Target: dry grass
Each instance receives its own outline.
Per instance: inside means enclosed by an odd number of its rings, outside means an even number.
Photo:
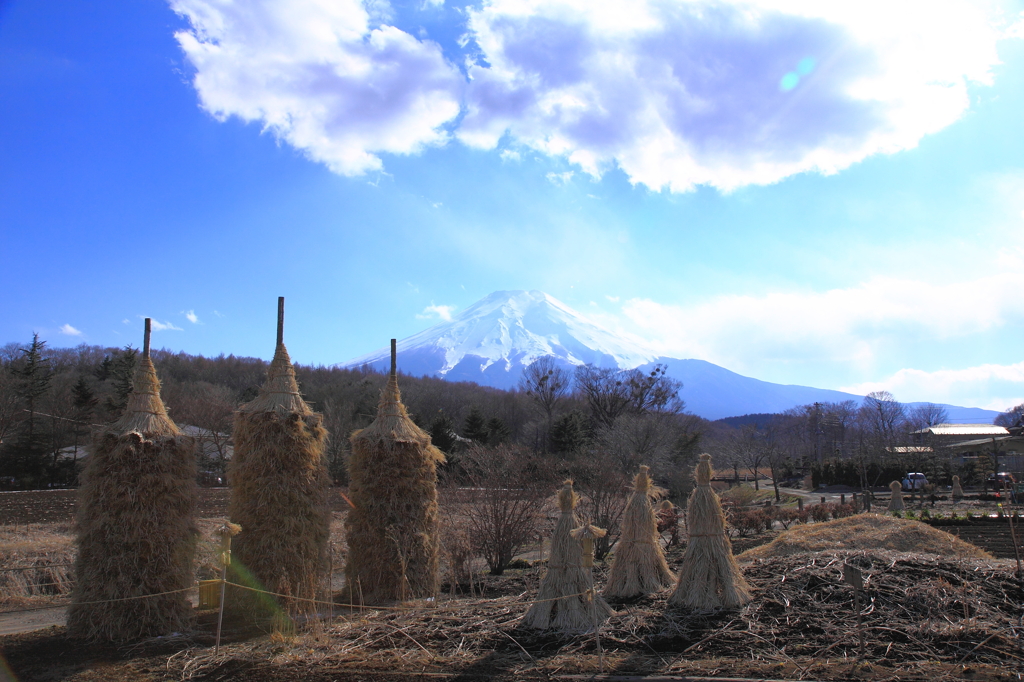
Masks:
[[[797,526],[781,534],[771,543],[749,550],[738,557],[742,562],[771,557],[836,550],[887,550],[979,559],[993,559],[991,554],[946,532],[917,521],[901,519],[874,513],[865,513],[822,523]]]
[[[73,564],[75,555],[71,523],[55,524],[33,524],[14,526],[0,526],[0,606],[5,610],[34,607],[59,601],[71,593],[74,582]]]
[[[642,466],[634,481],[634,490],[627,502],[622,525],[622,534],[614,552],[612,565],[603,594],[609,598],[627,599],[659,591],[673,584],[675,577],[669,568],[661,546],[657,519],[650,499],[664,492],[652,486],[648,466]]]
[[[645,597],[610,617],[600,628],[606,666],[616,674],[685,675],[802,679],[936,679],[922,671],[951,671],[957,680],[966,663],[975,671],[1020,669],[1021,655],[1015,629],[1023,615],[1024,594],[1007,564],[878,551],[767,558],[750,566],[747,574],[757,598],[743,609],[706,613],[666,609],[666,593]],[[559,675],[597,673],[598,662],[593,635],[536,630],[525,625],[521,608],[540,569],[528,569],[527,591],[488,599],[443,599],[437,603],[411,602],[408,609],[352,611],[290,639],[266,638],[224,646],[219,657],[207,648],[190,649],[171,658],[166,668],[179,679],[227,679],[243,670],[250,679],[376,679],[413,678],[423,673],[461,679],[550,679]],[[850,561],[863,572],[872,606],[863,617],[867,652],[874,674],[860,676],[855,663],[858,641],[851,588],[842,582],[842,564]]]
[[[328,504],[329,480],[324,452],[327,433],[322,426],[322,416],[312,412],[299,393],[294,370],[284,344],[279,342],[265,382],[256,398],[238,409],[234,431],[235,449],[229,472],[231,485],[230,520],[243,528],[233,543],[232,576],[239,583],[288,596],[279,603],[247,591],[235,590],[232,599],[235,604],[257,615],[265,615],[279,608],[295,613],[310,610],[309,599],[324,598],[330,564],[329,543],[331,512]]]
[[[436,595],[440,587],[439,572],[440,538],[436,483],[436,465],[444,461],[444,455],[431,444],[430,436],[414,424],[401,401],[396,375],[394,369],[382,394],[376,418],[368,427],[351,434],[352,452],[350,462],[350,496],[353,506],[348,515],[346,528],[349,552],[345,569],[350,600],[355,603],[374,604]]]
[[[69,635],[90,640],[126,641],[184,630],[193,622],[193,611],[185,590],[192,586],[194,550],[198,532],[193,519],[197,501],[195,442],[181,433],[168,417],[159,395],[160,385],[148,354],[144,354],[138,365],[125,414],[117,422],[97,433],[82,477],[76,526],[75,588],[67,622]]]
[[[725,530],[725,517],[718,497],[709,484],[713,475],[710,455],[702,454],[695,469],[696,486],[689,499],[687,511],[688,542],[679,574],[677,587],[668,601],[672,605],[701,611],[721,608],[736,608],[750,601],[750,590],[732,552],[731,544]]]

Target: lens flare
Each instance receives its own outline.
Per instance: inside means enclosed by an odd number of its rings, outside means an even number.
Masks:
[[[806,57],[800,61],[797,67],[797,73],[802,76],[805,76],[811,73],[814,69],[816,65],[816,60],[812,57]]]
[[[780,91],[787,92],[793,90],[798,84],[800,80],[800,76],[794,72],[788,72],[781,80],[779,85]]]

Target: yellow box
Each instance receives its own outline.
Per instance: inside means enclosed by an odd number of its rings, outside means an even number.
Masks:
[[[201,580],[199,583],[199,609],[217,609],[220,605],[221,582],[218,578],[214,580]]]

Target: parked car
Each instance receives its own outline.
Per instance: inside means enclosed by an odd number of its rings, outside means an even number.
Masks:
[[[1012,490],[1016,483],[1015,477],[1011,473],[1005,472],[1001,472],[999,473],[989,473],[987,479],[987,487],[990,487],[995,490],[1001,490],[1004,488]]]
[[[926,476],[922,473],[918,472],[911,472],[906,475],[902,482],[902,489],[905,491],[918,491],[923,489],[928,483]]]

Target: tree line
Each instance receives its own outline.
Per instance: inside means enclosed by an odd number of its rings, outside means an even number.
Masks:
[[[673,497],[682,500],[691,486],[690,471],[697,453],[711,451],[720,470],[769,473],[776,483],[810,471],[816,482],[882,485],[911,469],[942,476],[956,474],[939,457],[908,449],[910,431],[945,420],[944,411],[934,406],[909,409],[886,393],[872,393],[863,402],[821,403],[796,407],[782,414],[745,416],[712,422],[686,412],[682,384],[667,375],[662,365],[648,371],[581,366],[569,370],[545,356],[527,367],[516,389],[505,390],[429,377],[402,376],[400,383],[404,401],[413,419],[449,457],[441,478],[456,485],[480,476],[483,449],[517,452],[516,460],[605,486],[624,486],[640,464],[649,464]],[[29,344],[10,343],[0,348],[0,486],[11,488],[73,487],[93,429],[116,419],[125,407],[139,353],[136,349],[81,345],[74,348],[52,348],[36,334]],[[267,361],[224,354],[214,358],[157,350],[151,355],[163,385],[162,396],[172,419],[200,441],[200,469],[213,481],[223,478],[230,452],[234,413],[239,405],[253,398],[266,377]],[[326,453],[332,477],[345,485],[350,433],[372,422],[385,377],[371,369],[295,365],[303,396],[323,416],[330,438]],[[999,419],[1018,419],[1024,406],[1003,416]]]

